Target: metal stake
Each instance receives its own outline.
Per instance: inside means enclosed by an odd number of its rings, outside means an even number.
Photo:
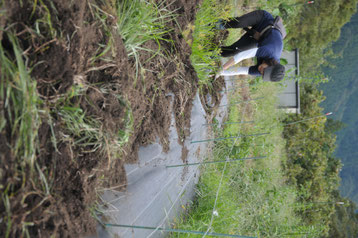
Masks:
[[[237,102],[224,105],[218,106],[220,107],[224,107],[238,104],[245,103],[250,102],[248,101],[253,101],[262,99],[265,97],[258,97],[258,98],[246,100],[245,101],[241,101]]]
[[[191,166],[207,164],[213,164],[220,163],[231,162],[247,160],[263,159],[267,157],[266,156],[263,156],[259,157],[252,157],[237,159],[229,160],[213,161],[203,162],[191,163],[185,164],[171,165],[165,167],[167,168],[171,168],[180,167]]]
[[[206,233],[204,232],[198,231],[194,231],[178,229],[164,228],[158,227],[138,226],[132,225],[112,224],[108,223],[104,223],[105,226],[119,227],[136,229],[140,229],[155,230],[167,232],[182,233],[196,234],[203,235]],[[208,233],[205,235],[212,236],[228,237],[245,238],[256,238],[258,237],[243,236],[239,235],[235,235],[219,233]]]
[[[221,125],[234,124],[242,124],[249,123],[253,123],[256,121],[243,121],[241,122],[233,122],[221,123]],[[201,125],[206,126],[218,125],[220,124],[214,123],[206,123],[208,124],[203,124]]]
[[[242,80],[246,80],[246,78],[231,78],[224,81],[231,81]]]
[[[254,134],[238,136],[226,137],[210,139],[195,141],[191,141],[191,144],[196,143],[208,142],[213,141],[218,141],[230,139],[242,138],[245,137],[258,136],[270,134],[269,131],[268,133],[264,133]]]
[[[219,93],[222,93],[235,90],[237,89],[247,87],[245,86],[236,86],[238,87],[233,87],[229,89],[224,89],[226,90],[219,91]]]
[[[320,115],[312,117],[297,121],[285,124],[284,125],[284,126],[296,124],[301,122],[317,118],[322,117],[328,116],[333,114],[334,113],[330,112],[323,115]]]

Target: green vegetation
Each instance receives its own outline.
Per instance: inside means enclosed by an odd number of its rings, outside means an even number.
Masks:
[[[271,133],[260,137],[247,137],[239,140],[216,143],[211,160],[218,160],[240,158],[256,156],[267,156],[267,159],[231,163],[226,166],[220,165],[211,165],[202,168],[197,197],[188,214],[176,226],[181,229],[206,231],[211,223],[211,232],[216,232],[263,237],[304,236],[309,237],[328,236],[330,228],[331,220],[336,208],[341,210],[343,206],[338,202],[345,201],[336,195],[339,183],[338,171],[341,165],[339,161],[333,157],[335,137],[332,133],[326,133],[325,118],[321,117],[284,127],[282,120],[286,123],[322,114],[321,109],[318,105],[323,98],[319,91],[308,84],[302,92],[302,104],[305,114],[287,117],[275,108],[276,95],[279,89],[274,84],[261,84],[251,85],[250,94],[252,98],[263,96],[265,100],[259,100],[238,106],[231,106],[228,122],[241,121],[255,121],[255,125],[245,124],[227,124],[222,131],[218,129],[218,137],[234,135],[246,135],[265,132]],[[240,96],[235,96],[230,100],[238,101]],[[216,209],[214,206],[217,197]]]
[[[50,227],[49,236],[58,229],[76,233],[76,225],[70,230],[69,223],[54,219],[51,215],[63,216],[71,222],[84,214],[83,210],[95,210],[92,203],[86,203],[92,187],[105,184],[104,179],[112,165],[120,160],[124,147],[135,129],[140,130],[144,116],[134,125],[132,105],[117,87],[123,82],[131,82],[154,69],[145,69],[144,65],[159,56],[166,58],[170,53],[162,50],[162,45],[173,44],[167,24],[176,17],[176,12],[166,9],[166,1],[125,0],[121,1],[91,1],[81,6],[90,14],[82,14],[79,22],[66,22],[70,9],[61,9],[57,1],[31,0],[17,3],[24,14],[19,14],[21,24],[5,23],[6,10],[2,10],[4,1],[0,2],[0,77],[0,134],[1,158],[0,175],[1,209],[0,230],[4,237],[21,237],[39,235],[40,228]],[[343,126],[339,121],[328,121],[323,117],[285,127],[287,123],[323,114],[319,105],[325,99],[316,86],[325,77],[317,68],[324,64],[336,64],[336,68],[323,68],[335,83],[322,86],[328,97],[323,107],[334,107],[339,119],[349,125],[357,125],[358,108],[355,104],[358,93],[355,81],[357,77],[357,22],[356,17],[342,32],[342,39],[330,48],[331,42],[338,39],[341,28],[356,10],[357,0],[319,1],[309,5],[297,0],[246,1],[203,0],[194,24],[189,24],[180,32],[192,49],[191,60],[199,79],[198,86],[212,88],[213,76],[219,65],[218,47],[224,40],[220,31],[214,29],[218,20],[259,8],[267,10],[283,17],[289,33],[285,43],[287,49],[299,48],[301,53],[302,91],[302,114],[288,116],[275,108],[278,85],[252,80],[229,98],[232,102],[263,97],[265,98],[230,106],[227,122],[256,121],[252,124],[229,124],[222,128],[215,127],[215,136],[220,137],[266,133],[259,136],[250,136],[214,143],[213,153],[206,159],[210,161],[265,156],[261,159],[203,166],[196,199],[174,228],[265,237],[306,236],[355,237],[358,233],[358,221],[355,204],[339,195],[339,172],[343,164],[334,156],[338,155],[349,168],[343,170],[343,192],[357,201],[357,186],[350,190],[356,180],[357,153],[353,150],[358,141],[357,130],[345,129],[339,132],[339,144],[345,144],[334,154],[336,130]],[[117,42],[124,43],[124,57],[136,70],[134,78],[123,74]],[[152,109],[156,96],[169,88],[159,88],[156,84],[144,85],[133,90],[155,90],[148,101]],[[58,53],[62,69],[52,74],[38,68],[55,68],[48,60]],[[241,30],[231,30],[226,43],[234,41]],[[83,28],[93,33],[91,41],[86,42]],[[112,123],[103,119],[112,114],[120,115]],[[344,64],[339,57],[329,58],[321,56],[332,56],[332,52],[345,58]],[[65,202],[76,200],[68,212]],[[68,74],[56,79],[51,78],[66,70]],[[111,103],[118,105],[115,111],[105,107]],[[175,80],[183,75],[172,73]],[[185,236],[172,233],[172,238]],[[185,103],[190,104],[190,98],[185,98]],[[180,63],[174,60],[178,71]],[[71,7],[75,8],[75,1],[71,1]],[[82,28],[75,24],[84,24]]]
[[[12,127],[11,134],[15,136],[13,145],[14,151],[14,156],[22,159],[25,163],[33,168],[34,166],[36,155],[36,147],[37,131],[40,124],[39,109],[40,100],[36,90],[36,82],[31,79],[29,70],[21,55],[22,51],[16,38],[10,33],[8,36],[14,50],[15,56],[15,60],[13,61],[9,58],[1,45],[0,44],[1,70],[1,96],[4,100],[4,109],[0,129],[4,129],[6,127]],[[12,82],[6,84],[4,82]],[[8,116],[8,120],[4,119]],[[10,122],[10,126],[6,124]]]
[[[210,79],[217,70],[217,66],[220,60],[219,55],[219,47],[221,43],[218,37],[219,31],[214,29],[218,20],[224,18],[228,18],[229,8],[219,1],[215,0],[208,0],[203,2],[196,16],[195,25],[189,25],[183,32],[183,34],[192,49],[191,60],[199,78],[199,85],[210,85]],[[191,32],[193,32],[193,39],[189,39],[188,37]]]
[[[286,40],[286,48],[300,48],[302,69],[301,115],[282,116],[274,108],[274,96],[279,90],[264,84],[251,85],[250,96],[265,95],[265,100],[247,104],[253,113],[250,118],[245,117],[246,108],[235,106],[230,107],[228,122],[246,121],[253,118],[255,126],[240,124],[228,124],[221,130],[216,127],[216,137],[221,137],[270,131],[270,135],[262,137],[248,137],[231,142],[230,141],[215,143],[213,154],[207,160],[220,160],[265,155],[269,158],[255,161],[236,162],[225,165],[213,165],[201,167],[202,174],[199,182],[197,198],[187,212],[175,226],[180,229],[205,231],[264,237],[302,236],[309,237],[354,237],[357,233],[357,221],[353,204],[339,195],[339,172],[342,166],[340,160],[334,157],[334,153],[336,137],[333,133],[343,125],[331,120],[327,122],[325,117],[320,117],[300,123],[286,126],[284,124],[323,114],[323,110],[319,105],[324,99],[322,92],[317,89],[318,85],[325,78],[322,72],[307,71],[315,69],[326,61],[320,56],[324,51],[327,56],[331,53],[327,48],[332,41],[338,39],[341,26],[348,21],[355,10],[356,2],[328,2],[308,5],[298,1],[282,2],[278,1],[258,2],[260,7],[284,18],[289,34]],[[326,11],[338,11],[334,17],[329,17]],[[237,36],[229,36],[228,41],[232,42]],[[172,237],[183,237],[173,233]],[[238,102],[239,97],[230,99]],[[240,33],[235,30],[229,34]],[[348,228],[343,221],[350,224]],[[340,228],[343,224],[347,229]]]
[[[322,115],[322,108],[318,105],[324,98],[321,91],[318,91],[313,84],[301,84],[301,114],[297,115],[291,115],[285,120],[286,122],[302,120],[304,118],[311,118],[313,119],[296,124],[285,126],[284,136],[287,141],[286,147],[289,159],[285,166],[285,170],[289,179],[288,183],[296,186],[300,193],[299,202],[306,204],[311,204],[311,208],[302,210],[301,215],[308,224],[322,224],[324,229],[323,234],[328,234],[330,218],[334,212],[334,208],[337,202],[333,196],[334,192],[338,190],[339,184],[339,171],[341,167],[340,161],[332,156],[335,148],[335,135],[327,131],[325,126],[326,118],[324,117],[312,118],[318,115]]]
[[[116,132],[112,132],[105,130],[101,118],[88,115],[78,104],[79,104],[78,100],[84,96],[89,86],[87,85],[78,78],[76,84],[72,86],[68,93],[58,100],[52,109],[51,113],[56,114],[61,118],[62,124],[65,130],[60,141],[68,143],[75,147],[81,147],[87,153],[99,152],[108,156],[110,161],[114,158],[119,157],[123,149],[122,147],[127,143],[132,130],[133,124],[132,112],[129,103],[121,98],[118,94],[116,98],[118,102],[123,108],[124,114],[122,121],[123,127]],[[104,96],[110,94],[109,85],[100,85],[99,89]],[[93,104],[91,100],[87,99],[88,103]]]
[[[51,1],[26,1],[13,5],[23,12],[26,18],[19,26],[11,22],[11,16],[7,16],[7,9],[3,11],[4,1],[0,2],[0,63],[0,146],[1,150],[0,185],[0,213],[0,234],[5,237],[49,236],[60,229],[64,236],[71,229],[69,225],[63,229],[64,219],[76,223],[76,215],[88,221],[90,214],[86,209],[95,199],[95,186],[104,186],[110,178],[105,176],[113,170],[119,170],[116,166],[124,153],[124,149],[133,131],[133,118],[131,105],[126,96],[119,95],[118,84],[115,80],[107,80],[114,71],[106,71],[116,66],[118,53],[116,42],[121,35],[130,60],[134,59],[137,72],[142,71],[142,60],[148,61],[156,55],[162,54],[161,43],[171,41],[163,37],[170,32],[166,28],[166,21],[174,16],[172,12],[167,11],[161,3],[156,4],[151,1],[94,1],[84,4],[90,12],[89,17],[81,22],[90,30],[87,20],[95,21],[97,35],[91,39],[79,39],[80,29],[77,22],[73,22],[69,26],[61,22],[63,9]],[[59,79],[52,72],[51,57],[55,57],[61,67],[59,74],[67,70],[68,74]],[[81,51],[79,42],[85,44],[86,40],[90,40],[89,52]],[[104,116],[115,114],[121,118],[110,123]],[[84,198],[88,193],[86,186],[91,186],[91,199]],[[149,59],[139,55],[142,51],[151,53]],[[84,58],[81,65],[70,57]],[[149,42],[158,46],[154,47],[144,47]],[[52,216],[63,216],[62,220],[50,218]],[[113,26],[108,23],[114,19],[118,20]],[[78,179],[78,173],[82,176],[77,184],[73,179]],[[6,15],[9,19],[8,25],[4,25]],[[39,233],[46,225],[50,228]],[[76,208],[68,206],[72,201]],[[40,75],[36,73],[47,67]],[[115,111],[109,105],[116,105]],[[73,9],[76,3],[70,2]],[[73,24],[76,31],[71,32]],[[74,68],[80,69],[74,73]],[[74,190],[76,195],[71,197]],[[100,81],[95,78],[101,76]],[[89,226],[81,223],[80,226]]]
[[[340,205],[335,207],[335,212],[331,218],[332,221],[330,227],[330,232],[328,237],[335,238],[352,237],[356,237],[358,233],[358,225],[357,227],[358,220],[358,216],[356,212],[357,208],[355,203],[346,198],[342,198],[338,191],[334,195],[337,201],[339,200],[344,202],[344,206]]]
[[[257,156],[268,156],[264,159],[235,162],[225,165],[211,165],[202,168],[197,197],[187,216],[183,217],[182,223],[177,226],[181,229],[206,231],[211,223],[210,232],[214,232],[264,237],[282,237],[286,235],[297,235],[307,233],[312,234],[319,231],[314,227],[304,226],[295,214],[297,207],[297,192],[294,186],[287,185],[281,163],[286,160],[284,151],[285,143],[282,137],[283,126],[279,119],[284,115],[275,106],[276,99],[275,95],[278,90],[277,85],[266,83],[251,87],[251,98],[263,96],[264,100],[253,101],[230,107],[229,121],[255,121],[255,125],[245,124],[232,124],[226,125],[218,136],[245,135],[270,131],[269,135],[241,138],[234,141],[227,141],[216,143],[211,160],[222,160],[226,158],[232,159]],[[237,101],[243,98],[238,94],[232,96],[231,101]],[[213,211],[216,198],[218,203]]]
[[[358,22],[358,14],[354,14],[350,22],[343,27],[340,39],[333,44],[333,50],[338,57],[328,59],[329,63],[336,67],[326,67],[322,69],[330,79],[328,83],[320,86],[326,96],[326,100],[321,103],[323,107],[334,112],[333,118],[344,123],[346,125],[343,129],[336,132],[337,136],[337,143],[338,147],[336,152],[336,156],[342,159],[344,165],[341,173],[342,181],[341,191],[343,195],[351,198],[356,203],[358,203],[358,188],[355,182],[357,179],[357,155],[356,146],[358,142],[356,136],[358,131],[357,124],[358,113],[357,108],[357,102],[358,86],[356,82],[358,77],[357,65],[358,63],[358,41],[355,36],[358,34],[357,26]]]
[[[117,30],[124,42],[128,56],[130,57],[134,57],[136,64],[136,69],[138,74],[139,68],[143,69],[139,54],[140,51],[149,51],[153,55],[160,53],[160,48],[161,44],[160,41],[171,41],[164,36],[171,30],[166,28],[166,23],[171,20],[171,18],[175,16],[175,13],[169,11],[161,5],[165,2],[157,3],[155,1],[127,0],[116,2],[117,26]],[[154,41],[157,45],[158,49],[155,51],[145,47],[145,43],[150,41]],[[150,57],[147,61],[151,59]]]
[[[1,70],[1,79],[0,94],[3,105],[1,112],[1,123],[0,128],[2,133],[7,129],[11,135],[11,154],[8,154],[9,159],[15,159],[17,164],[16,173],[18,173],[18,178],[23,177],[23,184],[30,182],[46,185],[43,190],[32,191],[44,198],[43,202],[49,197],[49,190],[46,179],[36,163],[36,153],[38,152],[37,137],[37,132],[41,122],[40,115],[41,101],[36,91],[36,83],[30,78],[30,71],[23,59],[21,54],[22,52],[18,42],[12,33],[7,33],[14,51],[15,57],[13,61],[0,44]],[[1,199],[5,207],[6,212],[3,218],[7,225],[5,237],[9,237],[13,225],[11,203],[11,198],[18,188],[16,181],[0,185],[1,193]],[[23,223],[21,232],[23,235],[27,233],[28,226],[33,225],[30,223]],[[33,177],[28,178],[26,174],[29,169]],[[25,193],[22,199],[25,200],[27,196]],[[5,171],[0,171],[2,176]]]
[[[287,42],[291,48],[299,48],[300,52],[300,62],[301,72],[309,72],[314,70],[318,70],[320,65],[326,63],[325,56],[332,55],[330,48],[331,42],[338,40],[340,34],[340,30],[343,25],[348,22],[356,10],[357,0],[350,0],[348,1],[342,0],[336,1],[315,1],[314,4],[309,4],[301,5],[297,7],[298,12],[292,18],[289,14],[287,28],[289,29],[289,33],[287,37]],[[281,9],[285,9],[284,5]]]

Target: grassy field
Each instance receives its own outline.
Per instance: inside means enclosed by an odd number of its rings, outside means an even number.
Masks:
[[[230,94],[230,104],[228,118],[224,124],[215,126],[216,137],[244,136],[240,138],[216,142],[212,153],[206,157],[206,161],[218,161],[245,158],[255,158],[242,161],[230,162],[222,164],[202,165],[201,170],[201,175],[197,190],[196,199],[186,208],[187,212],[175,223],[174,227],[179,229],[257,237],[317,237],[320,233],[320,227],[305,225],[297,213],[299,192],[295,187],[287,184],[283,166],[286,160],[285,141],[282,136],[283,126],[282,121],[285,117],[285,112],[276,108],[277,102],[277,95],[281,89],[279,84],[264,83],[257,79],[250,79],[246,77],[242,80],[238,80],[236,84],[239,89]],[[259,1],[250,5],[246,10],[254,10],[256,6],[269,11],[277,11],[278,1]],[[242,31],[234,29],[229,31],[229,35],[226,41],[226,45],[236,41]],[[246,8],[240,9],[231,7],[230,15],[241,15]],[[171,237],[198,237],[200,235],[172,233]],[[231,1],[230,6],[243,6],[245,2]],[[209,12],[209,10],[200,10],[199,14]],[[205,0],[202,7],[206,7],[205,2],[210,2]],[[193,54],[197,51],[193,50]]]
[[[192,205],[188,208],[188,212],[175,227],[188,230],[195,230],[263,237],[270,237],[299,236],[305,233],[312,233],[308,227],[301,226],[300,220],[295,213],[297,191],[292,187],[285,184],[285,177],[281,167],[285,160],[285,142],[282,137],[283,126],[280,120],[284,113],[275,108],[276,94],[279,90],[277,86],[269,83],[261,83],[250,87],[250,98],[264,97],[263,99],[231,106],[228,122],[254,122],[252,123],[228,124],[218,131],[218,137],[226,137],[236,135],[252,135],[266,133],[271,134],[254,137],[248,137],[217,143],[212,155],[206,159],[211,160],[220,160],[259,157],[266,157],[261,159],[232,162],[225,165],[213,165],[202,167],[200,180],[196,199]],[[232,95],[231,102],[242,100],[242,92],[237,92]],[[190,237],[185,235],[172,235],[172,237]]]

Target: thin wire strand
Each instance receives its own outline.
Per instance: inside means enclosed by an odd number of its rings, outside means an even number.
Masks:
[[[142,208],[142,210],[131,223],[133,225],[139,218],[150,206],[157,198],[168,185],[181,173],[179,171],[176,176],[172,176],[174,177],[168,181],[162,188],[154,197],[147,205],[143,210]],[[126,232],[124,232],[123,236],[129,231],[128,229]]]
[[[170,208],[168,213],[170,214],[171,211],[179,199],[182,195],[185,189],[188,184],[192,179],[192,178],[196,173],[199,168],[198,166],[195,170],[195,171],[191,176],[183,187],[181,191]],[[157,226],[158,229],[154,230],[151,234],[146,237],[149,238],[157,231],[158,231],[159,228],[164,224],[165,220],[168,220],[169,222],[169,218],[167,214],[165,218],[164,218],[159,226]]]
[[[214,213],[216,210],[217,202],[219,194],[221,188],[222,182],[227,165],[227,162],[226,162],[223,169],[220,181],[217,192],[216,191],[216,196],[214,204],[212,213],[210,222],[207,230],[203,236],[203,238],[205,238],[207,234],[208,234],[212,227],[212,225],[214,218]],[[230,150],[229,154],[231,154],[232,150],[233,150],[234,146],[239,138],[235,138],[235,140]],[[242,111],[245,112],[248,104],[246,102],[245,106],[245,110]],[[239,133],[241,130],[241,126],[239,129]],[[243,117],[242,115],[242,119],[243,121]]]
[[[222,174],[218,189],[216,193],[216,197],[215,201],[212,215],[210,224],[208,229],[205,233],[203,237],[204,237],[207,235],[210,228],[212,224],[213,220],[213,215],[216,208],[216,206],[219,194],[220,189],[225,171],[226,170],[227,162],[225,162],[224,168]],[[158,226],[157,225],[157,229],[150,234],[147,238],[151,237],[157,230],[158,232],[159,227],[161,227],[165,221],[166,220],[169,218],[167,217],[165,218],[164,218],[162,223]],[[179,193],[178,197],[177,197],[169,211],[170,214],[171,210],[174,206],[178,200],[181,195],[181,193]],[[235,139],[235,143],[233,143],[233,145],[230,150],[230,154],[233,149],[234,144],[235,145],[238,138]],[[192,177],[200,167],[199,165],[196,169],[195,173],[192,174]],[[187,182],[187,183],[192,180],[190,178]],[[247,105],[247,103],[245,106],[246,109]],[[183,186],[186,187],[186,186],[187,185]]]

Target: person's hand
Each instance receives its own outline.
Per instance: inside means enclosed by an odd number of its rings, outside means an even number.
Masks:
[[[260,36],[260,33],[257,31],[251,28],[250,29],[246,27],[246,28],[243,29],[248,33],[249,37],[250,36],[256,40],[259,40]]]

